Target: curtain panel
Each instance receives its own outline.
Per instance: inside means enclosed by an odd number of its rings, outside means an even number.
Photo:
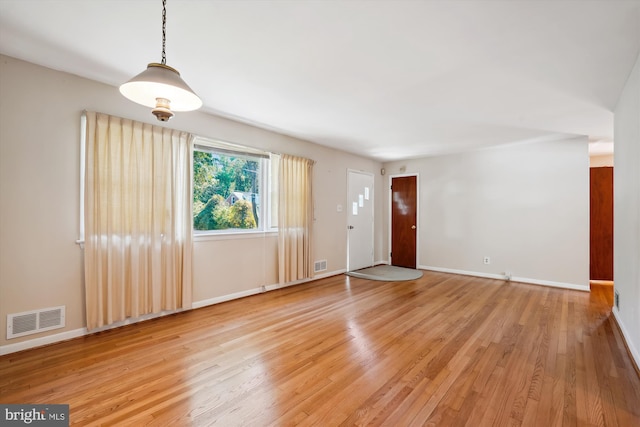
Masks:
[[[279,280],[281,284],[312,277],[312,243],[313,205],[312,184],[313,166],[314,162],[312,160],[284,154],[280,156],[278,187],[278,248]]]
[[[191,135],[183,132],[94,112],[86,112],[86,124],[84,218],[85,224],[85,278],[86,322],[89,330],[126,319],[164,311],[190,308],[192,287],[192,221],[190,197],[192,152]]]

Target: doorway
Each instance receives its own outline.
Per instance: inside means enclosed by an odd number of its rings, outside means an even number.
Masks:
[[[417,264],[417,175],[391,177],[391,197],[390,206],[391,210],[390,221],[390,229],[391,251],[390,253],[391,265],[415,269]]]
[[[353,271],[373,266],[374,262],[374,194],[373,188],[374,184],[374,176],[370,173],[360,171],[348,170],[348,198],[346,208],[348,212],[348,248],[347,271]]]
[[[605,281],[614,281],[613,270],[613,193],[614,189],[613,176],[613,167],[590,167],[590,280]]]

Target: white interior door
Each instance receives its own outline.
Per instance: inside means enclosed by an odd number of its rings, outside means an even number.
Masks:
[[[374,179],[373,174],[357,171],[349,171],[348,172],[348,198],[346,207],[348,214],[348,251],[347,270],[352,271],[372,266],[374,261],[374,194],[373,189]]]

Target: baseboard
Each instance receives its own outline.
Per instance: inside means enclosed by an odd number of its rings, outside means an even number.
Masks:
[[[627,349],[632,358],[632,360],[634,363],[634,368],[640,377],[640,354],[633,344],[631,337],[620,317],[619,310],[615,307],[613,307],[612,312],[617,325],[621,332]]]
[[[149,320],[180,312],[186,310],[180,309],[178,310],[173,310],[147,314],[136,318],[130,318],[97,328],[89,330],[86,327],[60,333],[37,338],[13,344],[9,344],[4,346],[0,346],[0,355],[14,353],[20,351],[43,346],[60,342],[83,336],[92,334],[116,328]]]
[[[253,288],[248,290],[234,293],[212,298],[199,301],[192,303],[192,308],[196,309],[225,302],[253,295],[258,294],[265,291],[267,289],[257,288]]]
[[[511,277],[510,281],[528,284],[540,285],[575,290],[586,291],[590,291],[590,287],[587,285],[581,285],[559,282],[519,277]],[[449,273],[485,278],[501,280],[508,280],[507,276],[500,274],[484,273],[453,269],[428,266],[419,266],[418,268],[426,270]]]
[[[52,344],[111,329],[167,315],[186,310],[177,310],[173,311],[146,315],[135,319],[129,319],[89,331],[85,328],[59,333],[11,344],[0,346],[0,356],[46,345]],[[305,279],[288,283],[282,285],[278,284],[269,285],[222,296],[199,301],[192,303],[192,309],[200,308],[257,294],[264,292],[305,283],[320,279],[345,273],[347,269],[343,269],[335,271],[328,272],[315,276],[309,279]]]
[[[225,302],[265,292],[301,284],[344,273],[347,270],[344,269],[316,275],[312,278],[289,282],[285,284],[273,284],[255,288],[231,294],[224,295],[219,297],[212,298],[192,303],[192,309],[200,308]]]
[[[345,269],[339,269],[341,270],[336,270],[331,272],[327,272],[322,274],[316,275],[311,279],[308,279],[304,282],[307,282],[313,280],[323,279],[324,278],[338,275],[346,273],[348,271]]]
[[[80,337],[88,334],[87,328],[81,328],[79,329],[72,330],[23,341],[17,343],[0,346],[0,356],[25,350],[37,347],[39,347]]]
[[[176,312],[172,312],[149,315],[134,319],[130,319],[90,331],[84,328],[64,332],[21,342],[0,346],[0,356],[28,349],[76,338],[81,336],[147,320]],[[196,309],[273,290],[305,283],[320,279],[345,273],[347,269],[342,269],[317,275],[310,279],[305,279],[284,284],[272,284],[235,293],[199,301],[193,303],[191,308]],[[589,291],[589,287],[564,283],[517,277],[512,277],[511,280],[516,282],[548,286],[585,291]],[[497,274],[492,274],[428,266],[419,266],[420,269],[501,280],[506,280],[505,276]],[[636,349],[629,346],[637,364],[640,359]],[[628,341],[628,335],[619,321],[624,338]]]

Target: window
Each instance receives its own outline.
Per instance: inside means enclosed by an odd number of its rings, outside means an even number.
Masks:
[[[270,210],[271,203],[270,154],[258,150],[200,138],[196,138],[193,154],[193,214],[194,232],[200,233],[266,231],[272,228]]]

